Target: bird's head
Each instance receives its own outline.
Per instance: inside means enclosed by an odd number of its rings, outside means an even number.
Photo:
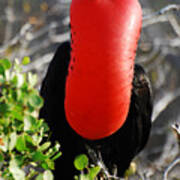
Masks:
[[[78,134],[85,138],[94,140],[106,137],[117,131],[125,122],[129,109],[133,76],[135,54],[140,33],[142,18],[141,8],[137,0],[72,0],[70,16],[71,30],[71,60],[69,68],[69,73],[66,81],[65,102],[65,111],[68,123]]]

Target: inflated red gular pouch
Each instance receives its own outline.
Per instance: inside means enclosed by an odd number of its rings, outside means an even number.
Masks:
[[[72,0],[70,20],[71,22],[71,32],[72,36],[71,43],[72,48],[71,55],[71,60],[69,68],[69,73],[66,81],[65,100],[65,111],[68,123],[78,134],[85,138],[93,140],[100,139],[109,136],[118,130],[125,122],[129,109],[133,76],[135,54],[140,33],[142,21],[142,11],[140,6],[138,0]]]

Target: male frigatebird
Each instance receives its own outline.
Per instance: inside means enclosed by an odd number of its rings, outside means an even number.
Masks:
[[[142,12],[138,0],[72,0],[70,12],[71,38],[71,42],[64,42],[57,50],[54,57],[49,66],[46,76],[43,81],[41,89],[41,94],[44,99],[44,105],[40,112],[40,117],[45,119],[48,123],[52,132],[52,141],[58,140],[61,145],[62,156],[56,161],[55,170],[55,178],[68,180],[72,179],[76,172],[73,163],[75,157],[82,153],[86,153],[94,164],[101,160],[110,174],[114,174],[114,169],[117,169],[117,176],[123,176],[125,171],[129,166],[132,160],[144,147],[148,139],[151,127],[152,99],[151,89],[149,80],[143,68],[139,65],[134,65],[135,54],[140,33],[142,21]],[[94,155],[88,153],[90,148]]]

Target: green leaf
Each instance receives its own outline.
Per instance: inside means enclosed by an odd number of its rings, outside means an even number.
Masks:
[[[90,179],[94,180],[96,176],[97,176],[101,169],[99,166],[96,166],[89,169],[89,175]]]
[[[18,79],[16,75],[12,76],[10,83],[11,82],[12,83],[12,85],[16,86],[18,82]]]
[[[42,168],[46,170],[50,169],[49,168],[47,163],[46,162],[42,162],[41,165]]]
[[[5,82],[5,80],[1,73],[0,74],[0,85],[4,84]]]
[[[79,180],[79,178],[76,174],[74,177],[74,180]]]
[[[0,103],[0,116],[2,112],[2,114],[4,114],[8,112],[9,112],[10,109],[10,105],[4,103]]]
[[[43,180],[53,180],[53,175],[51,171],[50,170],[46,170],[43,174]],[[67,171],[67,173],[68,173],[68,172]]]
[[[25,56],[22,61],[22,64],[25,65],[29,64],[30,62],[30,57],[26,56]]]
[[[86,174],[81,174],[80,176],[80,180],[91,180],[89,176]]]
[[[48,169],[54,170],[54,166],[55,168],[54,163],[52,160],[48,159],[46,159],[45,162],[47,165]]]
[[[56,144],[53,148],[49,149],[49,152],[47,153],[49,157],[53,157],[59,150],[60,146],[59,142],[58,144],[57,142]],[[53,159],[54,158],[52,158],[52,159]]]
[[[42,173],[38,175],[35,179],[36,180],[45,180],[43,178],[43,174]]]
[[[29,115],[30,116],[26,116],[26,118],[24,120],[24,131],[28,131],[33,130],[33,126],[35,128],[34,126],[36,125],[36,120],[33,116]]]
[[[32,156],[33,161],[36,161],[34,162],[39,161],[43,161],[48,158],[48,157],[41,152],[39,151],[37,151],[33,153]]]
[[[9,96],[13,102],[13,100],[16,101],[17,99],[17,93],[16,89],[10,89],[9,92]]]
[[[40,146],[38,150],[41,151],[43,151],[49,148],[51,144],[51,142],[48,142],[44,143],[44,144]]]
[[[16,132],[13,132],[10,134],[9,147],[8,149],[11,151],[13,150],[16,144],[17,139],[17,135]]]
[[[26,145],[25,138],[24,134],[20,135],[19,135],[17,139],[16,146],[17,150],[20,152],[27,150]]]
[[[43,101],[41,97],[35,94],[31,94],[29,97],[29,101],[30,105],[34,107],[39,108],[43,105]]]
[[[11,68],[11,62],[7,59],[0,59],[0,63],[4,68],[6,70]]]
[[[22,132],[23,130],[23,125],[22,121],[21,121],[14,119],[13,122],[13,128],[17,130],[16,131]]]
[[[12,111],[11,110],[11,114],[13,118],[21,121],[23,120],[23,117],[22,112],[20,112],[16,111],[16,109]]]
[[[0,152],[0,162],[4,161],[4,156],[2,152]]]
[[[12,159],[10,162],[10,164],[9,169],[12,174],[14,179],[17,180],[25,180],[25,172],[19,167],[18,166],[15,159]]]
[[[40,145],[38,144],[42,141],[43,137],[42,135],[38,135],[34,134],[32,137],[33,141],[35,145]]]
[[[81,154],[83,155],[80,155],[75,158],[74,165],[77,170],[82,170],[88,166],[88,158],[85,154]]]
[[[53,161],[59,158],[62,154],[62,152],[58,152],[52,159]]]
[[[22,157],[22,154],[15,154],[15,158],[16,162],[18,165],[18,166],[22,167],[20,166],[23,166],[26,159],[26,156],[23,155]]]
[[[36,150],[35,144],[33,139],[31,135],[25,134],[25,137],[24,135],[26,144],[27,151],[30,151],[31,152]]]
[[[47,123],[45,122],[43,122],[41,126],[42,127],[44,132],[45,132],[49,131],[49,127]],[[43,120],[41,119],[40,119],[41,121]]]
[[[5,73],[5,69],[1,63],[0,66],[0,75],[3,75],[3,77]]]

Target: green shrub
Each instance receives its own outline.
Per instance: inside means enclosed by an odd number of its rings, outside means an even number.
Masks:
[[[9,60],[5,59],[0,59],[0,177],[9,180],[25,180],[35,178],[33,179],[40,180],[46,179],[50,180],[53,179],[53,175],[51,171],[54,169],[54,160],[58,158],[61,154],[59,150],[60,145],[57,143],[56,145],[52,146],[50,141],[48,141],[48,126],[43,119],[38,119],[39,109],[43,106],[43,101],[35,87],[37,80],[37,76],[31,73],[22,73],[22,65],[25,65],[29,63],[29,58],[25,57],[20,64],[16,59],[12,67],[12,64]]]

